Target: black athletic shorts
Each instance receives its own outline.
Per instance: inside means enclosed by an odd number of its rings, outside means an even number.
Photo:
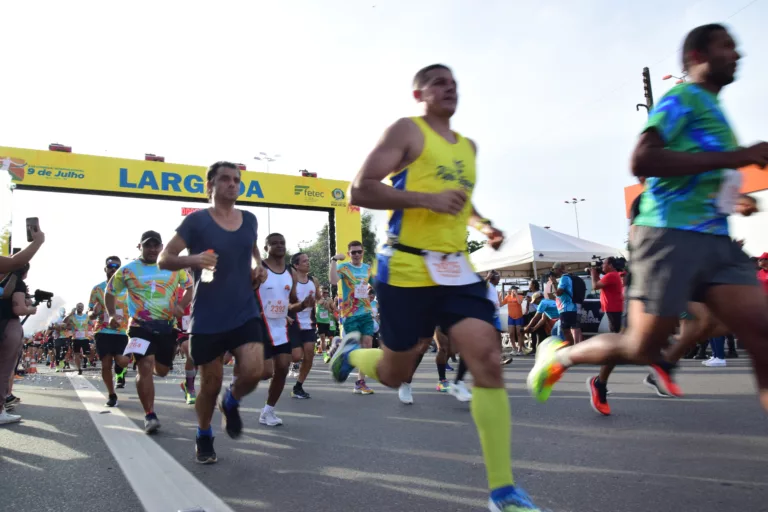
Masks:
[[[118,355],[122,355],[128,343],[128,336],[124,334],[108,333],[99,332],[95,334],[96,345],[96,349],[99,359],[103,359],[104,357],[109,355],[113,356]]]
[[[577,329],[581,327],[578,314],[575,310],[571,312],[561,312],[559,317],[560,321],[560,325],[561,329]]]
[[[227,332],[210,334],[197,334],[191,333],[189,338],[190,356],[197,366],[209,363],[228,352],[248,343],[263,343],[265,328],[263,321],[260,317],[254,317],[242,325]]]
[[[128,331],[128,338],[138,338],[151,342],[144,355],[137,354],[133,354],[136,362],[146,356],[154,355],[157,363],[171,368],[175,354],[176,344],[176,339],[175,334],[171,331],[166,334],[160,334],[140,326],[131,326]]]
[[[493,303],[487,299],[487,286],[484,281],[462,286],[399,287],[389,285],[377,280],[375,287],[378,295],[380,318],[380,332],[390,350],[401,352],[409,350],[418,345],[419,341],[424,338],[432,338],[436,326],[439,325],[447,331],[455,324],[467,318],[479,319],[493,326],[496,312]]]
[[[317,323],[317,334],[320,335],[324,335],[328,336],[332,334],[329,323]]]
[[[292,344],[289,342],[278,346],[274,346],[270,343],[264,343],[264,359],[266,360],[271,359],[276,356],[281,354],[285,354],[290,355],[292,351]]]
[[[608,318],[610,332],[615,333],[620,333],[622,326],[622,322],[623,312],[608,312],[604,314],[606,314]]]
[[[74,339],[72,342],[73,352],[77,353],[82,351],[82,353],[86,355],[90,354],[90,340],[86,339]]]
[[[307,343],[316,343],[317,339],[317,333],[315,329],[302,329],[291,327],[289,330],[289,337],[291,348],[302,348]]]

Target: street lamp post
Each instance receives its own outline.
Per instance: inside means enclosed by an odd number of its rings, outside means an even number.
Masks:
[[[586,200],[582,198],[581,199],[573,198],[570,200],[563,201],[567,204],[572,204],[574,208],[575,217],[577,233],[577,238],[580,238],[579,223],[578,218],[577,205],[579,202],[583,202]]]
[[[265,163],[266,168],[266,172],[269,173],[269,164],[276,161],[281,155],[278,154],[270,155],[264,152],[259,152],[259,155],[254,157],[254,160],[260,161]],[[271,234],[271,209],[267,206],[267,217],[268,215],[267,223],[268,221],[267,230],[267,234]]]

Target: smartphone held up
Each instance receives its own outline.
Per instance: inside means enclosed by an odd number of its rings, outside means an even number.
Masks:
[[[26,223],[27,239],[28,243],[33,241],[33,233],[36,233],[40,231],[39,218],[36,217],[26,218]]]

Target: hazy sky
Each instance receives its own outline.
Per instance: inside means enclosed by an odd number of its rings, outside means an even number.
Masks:
[[[705,22],[726,22],[744,49],[737,80],[721,97],[742,143],[767,139],[768,102],[763,98],[768,76],[767,0],[654,0],[623,2],[608,0],[412,0],[153,2],[125,2],[3,2],[0,11],[3,21],[2,108],[0,115],[1,145],[42,149],[54,141],[74,146],[74,152],[142,159],[144,152],[161,154],[170,162],[203,165],[222,159],[248,163],[250,170],[266,170],[252,159],[261,151],[283,155],[269,171],[290,174],[304,167],[328,178],[350,180],[384,129],[399,117],[420,113],[409,92],[413,72],[436,61],[451,65],[459,83],[460,104],[453,127],[478,142],[478,182],[474,200],[482,213],[510,232],[530,222],[575,235],[573,208],[563,202],[571,197],[586,198],[579,210],[581,237],[619,247],[626,236],[622,187],[633,183],[626,163],[646,114],[634,108],[642,100],[641,67],[650,65],[656,99],[673,84],[661,76],[680,73],[679,49],[686,31]],[[14,199],[16,241],[23,238],[23,217],[37,215],[49,238],[30,277],[31,286],[51,289],[71,304],[86,299],[91,286],[104,277],[101,269],[105,255],[133,256],[140,232],[154,228],[169,237],[180,220],[180,204],[21,191]],[[284,231],[291,246],[312,238],[325,220],[323,214],[272,210],[272,228]],[[254,210],[264,227],[266,213]]]

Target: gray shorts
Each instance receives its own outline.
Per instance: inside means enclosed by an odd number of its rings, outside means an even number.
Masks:
[[[754,265],[738,244],[728,237],[677,229],[634,226],[632,253],[632,281],[629,291],[630,299],[644,301],[647,313],[658,316],[675,317],[686,311],[688,301],[703,302],[709,286],[724,284],[737,285],[758,285]]]

